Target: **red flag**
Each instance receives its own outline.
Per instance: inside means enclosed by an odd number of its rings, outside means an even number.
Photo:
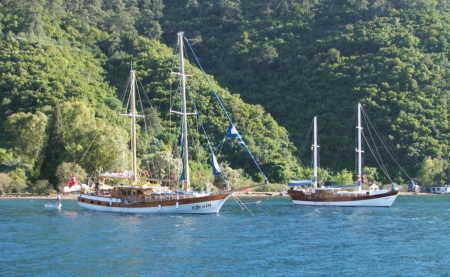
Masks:
[[[68,187],[70,188],[77,183],[77,179],[75,175],[76,174],[72,174],[72,176],[69,182]]]

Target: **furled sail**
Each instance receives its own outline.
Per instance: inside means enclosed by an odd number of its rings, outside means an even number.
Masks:
[[[292,187],[297,186],[306,186],[310,185],[315,182],[316,178],[315,176],[312,180],[294,180],[289,182],[288,185],[288,186]]]
[[[216,158],[213,152],[211,150],[212,157],[211,155],[212,163],[213,173],[215,176],[219,176],[223,174],[222,173]]]

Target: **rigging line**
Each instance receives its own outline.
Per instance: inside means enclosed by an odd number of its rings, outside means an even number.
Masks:
[[[382,170],[383,172],[390,181],[393,182],[391,178],[390,177],[389,172],[388,174],[387,170],[382,161],[380,157],[379,159],[374,152],[370,144],[367,143],[367,145],[369,149],[374,156],[375,160],[378,164]],[[366,138],[367,137],[363,134],[362,134],[365,140],[367,141]]]
[[[223,104],[218,96],[211,83],[209,79],[203,69],[191,46],[186,38],[185,39],[187,43],[187,44],[191,50],[197,63],[208,83],[211,89],[219,104],[223,110],[225,115],[230,123],[231,125],[232,123],[232,121],[230,117]]]
[[[391,181],[392,182],[388,173],[387,174],[388,171],[384,163],[381,155],[376,146],[376,144],[372,134],[371,128],[366,128],[369,134],[370,138],[373,143],[375,151],[376,152],[373,151],[368,139],[367,138],[363,132],[362,134],[366,143],[374,157],[377,162],[382,169]],[[365,122],[367,127],[371,126],[368,123],[368,118],[365,116],[363,116],[363,118]]]
[[[131,76],[130,76],[125,80],[127,80],[122,88],[122,92],[121,97],[122,95],[121,103],[123,104],[125,102],[125,98],[126,98],[128,94],[127,93],[128,89],[130,85],[131,80]],[[128,108],[128,105],[125,107]],[[126,109],[125,112],[126,114]]]
[[[237,203],[241,208],[243,210],[244,208],[248,210],[252,216],[253,215],[254,215],[251,211],[238,197],[233,194],[233,197]]]
[[[195,100],[192,95],[191,91],[189,89],[189,95],[193,104],[196,114],[202,130],[203,130],[204,135],[211,153],[214,153],[213,149],[212,148],[211,143],[208,136],[205,128],[200,114],[198,110],[197,104]],[[226,179],[222,172],[220,172],[220,175],[225,182],[226,182]],[[211,160],[212,158],[211,154],[210,153]]]
[[[336,169],[339,162],[342,156],[342,154],[344,151],[344,145],[346,145],[348,140],[355,121],[356,119],[356,114],[357,110],[355,108],[353,111],[352,119],[349,124],[345,135],[342,139],[342,141],[333,160],[331,167],[331,171],[332,170]]]
[[[310,147],[307,148],[307,146],[310,142],[312,130],[313,129],[314,121],[312,121],[310,125],[309,129],[306,135],[306,138],[304,139],[302,144],[300,145],[301,153],[302,155],[306,150],[304,149],[310,149]],[[302,166],[304,165],[301,162]],[[309,152],[311,152],[310,150]],[[299,158],[298,160],[300,160]]]
[[[202,67],[192,48],[187,39],[188,38],[184,38],[192,53],[195,59],[210,87],[214,95],[222,109],[230,124],[234,125],[231,119],[222,102],[218,96],[211,83],[205,72]],[[245,145],[245,143],[244,142],[244,147],[253,160],[255,164],[261,173],[264,177],[264,178],[268,183],[268,178],[267,178],[254,157],[250,151]],[[242,138],[241,139],[243,142]]]
[[[223,148],[225,139],[223,140],[222,140],[214,150],[215,150],[217,154],[218,156],[221,152],[222,148]]]
[[[300,164],[302,168],[305,168],[305,166],[302,162],[300,158],[297,156],[295,157],[296,159]]]
[[[367,118],[367,121],[371,127],[374,131],[380,141],[385,148],[388,153],[403,173],[411,180],[413,179],[403,170],[403,169],[400,165],[397,160],[393,154],[386,145],[383,140],[380,136],[379,133],[375,127],[370,120],[370,119],[362,107],[362,111],[363,113],[365,118]]]
[[[191,137],[192,144],[195,145],[194,149],[196,150],[197,156],[197,161],[200,162],[200,158],[199,151],[200,147],[199,136],[198,139],[194,141],[193,137],[194,138],[195,137],[193,133],[192,134],[192,129],[189,129],[189,131],[191,135],[190,137]],[[195,106],[195,102],[192,91],[190,90],[190,86],[188,82],[186,80],[186,89],[190,98],[190,99],[193,104],[195,109],[196,109],[196,113],[198,113],[198,111]],[[197,130],[197,134],[199,134],[198,129],[199,131],[198,125],[201,124],[202,124],[197,117],[196,124],[197,122],[195,129]]]
[[[95,135],[93,140],[91,142],[87,149],[81,158],[80,161],[82,161],[87,153],[94,142],[100,130],[98,130]]]

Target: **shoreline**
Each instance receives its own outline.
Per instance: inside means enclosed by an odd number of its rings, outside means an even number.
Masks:
[[[37,200],[41,199],[46,200],[56,200],[56,193],[51,195],[45,195],[41,196],[33,195],[4,195],[0,197],[0,201],[2,199],[33,199]],[[249,194],[242,192],[234,192],[234,195],[238,197],[290,197],[287,195],[282,195],[278,192],[253,192]],[[414,193],[416,192],[404,192],[400,191],[398,195],[405,196],[415,196],[413,195],[422,196],[433,196],[446,195],[444,194],[438,194],[426,192]],[[77,199],[78,194],[76,193],[74,194],[62,195],[62,199]]]

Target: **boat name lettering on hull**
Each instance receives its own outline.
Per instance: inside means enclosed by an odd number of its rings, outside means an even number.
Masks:
[[[194,210],[197,210],[205,208],[210,208],[212,206],[211,203],[207,203],[207,204],[198,205],[192,206],[193,211]]]

